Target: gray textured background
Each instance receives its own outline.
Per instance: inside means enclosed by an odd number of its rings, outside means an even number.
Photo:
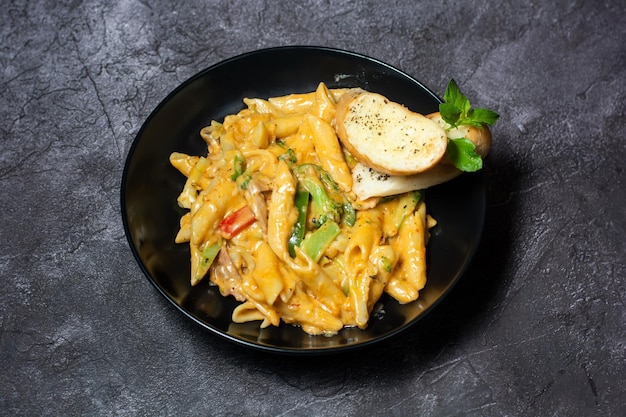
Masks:
[[[622,1],[352,1],[273,2],[269,1],[70,1],[28,2],[16,0],[0,7],[0,286],[0,413],[4,415],[98,415],[411,416],[626,416],[626,260],[625,172],[626,3]],[[178,313],[147,281],[130,253],[121,222],[119,190],[125,156],[144,119],[165,96],[188,77],[223,59],[258,48],[294,44],[321,45],[348,49],[383,60],[411,74],[441,95],[449,79],[455,78],[475,104],[497,110],[502,116],[494,130],[495,144],[485,169],[489,183],[489,208],[484,238],[471,268],[448,298],[408,333],[390,343],[349,355],[313,359],[283,358],[245,350],[206,333]]]

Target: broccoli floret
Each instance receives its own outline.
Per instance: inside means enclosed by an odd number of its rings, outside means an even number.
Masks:
[[[342,210],[342,205],[330,198],[320,180],[315,176],[304,175],[300,180],[300,182],[305,189],[310,193],[312,200],[314,211],[314,215],[312,221],[315,226],[319,227],[327,221],[339,222],[341,220]]]
[[[301,185],[309,192],[312,200],[313,213],[312,222],[316,228],[328,221],[332,221],[338,223],[343,219],[346,224],[350,225],[354,225],[354,210],[350,204],[340,191],[337,185],[326,171],[314,164],[305,164],[298,166],[295,170],[296,176]]]
[[[278,156],[279,161],[280,160],[284,160],[288,165],[292,166],[297,162],[297,158],[293,149],[292,148],[288,148],[288,150],[284,153]]]
[[[329,173],[317,166],[319,173],[319,177],[330,197],[342,205],[343,222],[349,226],[353,226],[356,221],[356,211],[344,193],[342,193],[338,185],[332,178]]]

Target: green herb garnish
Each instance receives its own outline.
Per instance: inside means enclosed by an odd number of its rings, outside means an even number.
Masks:
[[[476,108],[472,109],[468,98],[462,94],[458,86],[455,81],[451,79],[446,89],[444,96],[444,102],[439,105],[439,109],[442,119],[449,125],[447,131],[460,126],[471,126],[479,128],[483,128],[486,126],[492,126],[497,120],[499,116],[496,112],[482,108]],[[475,145],[467,138],[449,139],[447,150],[447,154],[450,159],[459,170],[467,172],[472,172],[480,170],[483,164],[481,156],[477,154]]]
[[[466,172],[474,172],[480,170],[483,165],[481,156],[476,153],[474,144],[468,138],[461,138],[457,139],[450,139],[448,143],[447,154],[450,159],[459,170]]]
[[[444,103],[439,104],[439,110],[444,121],[446,121],[452,128],[464,125],[479,127],[486,125],[491,126],[496,122],[499,116],[496,112],[482,108],[476,108],[472,109],[468,98],[462,94],[458,86],[455,81],[451,79],[446,89],[444,96]]]

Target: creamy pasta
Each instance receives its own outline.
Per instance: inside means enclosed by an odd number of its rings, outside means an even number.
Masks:
[[[334,334],[345,326],[365,328],[376,303],[384,292],[404,304],[417,299],[426,282],[425,250],[432,221],[427,215],[425,203],[419,190],[391,197],[359,200],[353,192],[351,170],[357,162],[341,145],[334,128],[335,104],[346,89],[329,89],[321,82],[316,91],[266,99],[246,98],[244,109],[202,129],[200,135],[207,145],[207,156],[172,153],[169,162],[187,178],[177,203],[188,211],[181,217],[176,242],[189,244],[191,263],[191,285],[195,285],[206,277],[226,296],[232,296],[240,302],[231,315],[234,322],[261,321],[261,327],[277,326],[282,322],[297,325],[310,334]]]

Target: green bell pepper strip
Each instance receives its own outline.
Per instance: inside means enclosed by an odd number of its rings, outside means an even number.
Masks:
[[[316,262],[320,260],[325,251],[332,242],[340,233],[340,226],[335,222],[331,221],[327,221],[316,230],[307,236],[301,243],[301,247],[304,252]]]
[[[242,175],[244,172],[246,167],[245,166],[245,159],[242,155],[238,154],[236,154],[233,159],[233,173],[230,177],[231,181],[236,181],[238,177]]]
[[[222,242],[218,242],[203,249],[201,254],[201,258],[195,278],[196,282],[198,282],[205,276],[213,262],[217,256],[222,246]]]
[[[294,204],[298,212],[298,217],[296,222],[293,227],[292,231],[288,240],[288,249],[289,253],[292,258],[296,257],[295,247],[300,245],[304,237],[306,230],[306,224],[310,192],[303,188],[297,189],[294,199]]]
[[[346,225],[351,227],[355,225],[356,219],[356,211],[350,202],[349,202],[346,197],[344,203],[343,207],[344,213],[343,221]]]

